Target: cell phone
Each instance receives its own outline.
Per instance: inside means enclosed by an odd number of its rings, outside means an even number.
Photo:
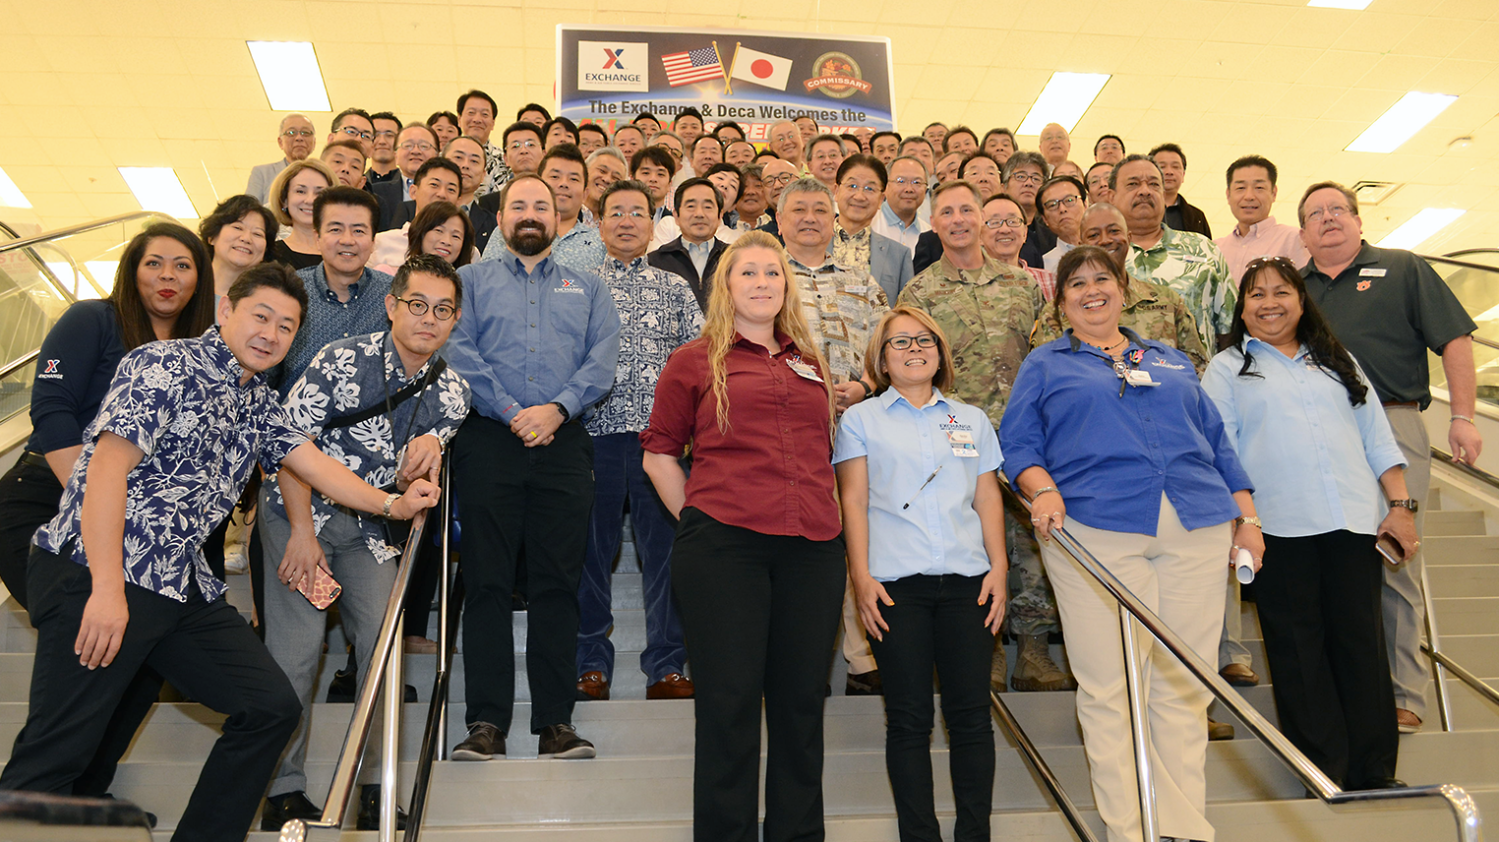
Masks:
[[[1388,532],[1379,534],[1376,543],[1376,550],[1389,562],[1397,565],[1404,562],[1404,551],[1402,545]]]
[[[325,610],[341,595],[341,587],[331,575],[320,566],[315,566],[313,572],[310,583],[308,578],[303,578],[297,589],[316,609]]]

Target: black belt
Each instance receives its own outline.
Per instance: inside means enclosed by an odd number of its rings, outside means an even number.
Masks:
[[[1419,408],[1419,402],[1415,401],[1382,401],[1382,405],[1387,408],[1394,407],[1402,407]]]
[[[43,468],[50,470],[50,466],[45,457],[41,454],[29,451],[24,451],[18,461],[24,465]]]

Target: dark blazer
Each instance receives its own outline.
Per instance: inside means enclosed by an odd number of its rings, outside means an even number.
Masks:
[[[376,197],[381,209],[378,225],[378,231],[384,231],[398,229],[413,217],[402,217],[403,196],[402,185],[399,180],[377,182],[367,185],[366,190]]]
[[[482,255],[488,241],[498,228],[498,214],[499,198],[498,193],[492,193],[475,200],[466,210],[475,230],[475,246]],[[492,197],[492,202],[485,202]],[[412,206],[414,212],[414,202]]]
[[[1018,256],[1027,266],[1039,268],[1043,267],[1043,254],[1055,246],[1055,236],[1041,223],[1038,216],[1036,222],[1027,231],[1027,238]],[[943,249],[936,231],[926,231],[920,235],[914,253],[913,266],[915,274],[919,274],[942,257]],[[1052,243],[1041,251],[1036,244],[1036,237],[1034,229],[1037,224],[1050,236]]]
[[[727,249],[727,244],[715,237],[708,261],[705,265],[704,277],[699,277],[695,267],[680,236],[647,255],[649,265],[681,276],[688,282],[702,310],[706,314],[708,303],[708,291],[707,282],[712,276],[723,252]]]
[[[1177,202],[1166,209],[1164,222],[1167,226],[1179,231],[1189,231],[1199,233],[1212,239],[1211,229],[1205,214],[1201,209],[1189,203],[1182,194],[1178,194]]]

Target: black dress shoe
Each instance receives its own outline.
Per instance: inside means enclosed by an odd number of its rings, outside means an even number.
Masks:
[[[1397,778],[1389,777],[1371,779],[1364,781],[1359,784],[1349,787],[1350,790],[1358,791],[1369,790],[1399,788],[1407,788],[1408,784]]]
[[[280,831],[284,823],[292,819],[315,820],[322,818],[322,808],[312,804],[303,792],[298,791],[282,795],[267,797],[262,812],[261,827],[262,831]]]
[[[578,736],[573,726],[569,724],[559,724],[545,727],[539,735],[538,758],[580,759],[595,758],[596,750],[592,743]]]
[[[856,696],[883,695],[883,688],[882,681],[878,668],[869,672],[856,674],[852,673],[847,674],[845,696]]]
[[[367,784],[361,786],[360,799],[360,808],[355,829],[367,831],[380,829],[380,804],[381,788],[379,784]],[[397,830],[402,831],[406,830],[407,818],[405,811],[398,805],[396,809],[397,825]]]
[[[356,671],[337,670],[329,686],[325,701],[329,703],[352,703],[356,701],[358,689],[358,679]],[[405,684],[403,694],[403,702],[414,703],[418,701],[417,691],[411,684]]]
[[[158,822],[158,818],[155,813],[143,810],[142,811],[151,829],[156,829]],[[120,800],[110,793],[106,793],[98,797],[111,800]]]

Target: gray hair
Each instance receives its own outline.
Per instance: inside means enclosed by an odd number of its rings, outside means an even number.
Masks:
[[[924,176],[929,178],[931,174],[927,172],[926,166],[919,158],[909,155],[899,155],[891,161],[887,168],[887,172],[893,169],[895,164],[902,161],[909,161],[918,165],[921,169]]]
[[[787,201],[790,196],[797,193],[817,193],[826,197],[831,205],[836,208],[836,202],[831,191],[825,184],[810,176],[803,176],[785,187],[780,195],[777,207],[777,213],[782,212]]]
[[[649,139],[648,145],[657,145],[658,139],[664,136],[673,138],[684,147],[684,155],[686,152],[685,143],[679,135],[669,130],[661,130],[652,135]]]
[[[618,149],[612,146],[605,146],[596,150],[586,158],[586,163],[591,171],[595,161],[601,157],[614,157],[624,168],[628,173],[629,167],[629,163],[625,158],[624,154]]]
[[[1029,165],[1037,167],[1044,179],[1049,173],[1050,169],[1042,154],[1032,151],[1017,151],[1011,155],[1004,167],[1002,178],[1003,182],[1008,182],[1015,169],[1022,165]]]
[[[836,135],[829,133],[819,133],[806,142],[804,149],[804,160],[811,161],[812,150],[817,143],[832,142],[838,145],[840,150],[840,155],[847,155],[843,139]]]

